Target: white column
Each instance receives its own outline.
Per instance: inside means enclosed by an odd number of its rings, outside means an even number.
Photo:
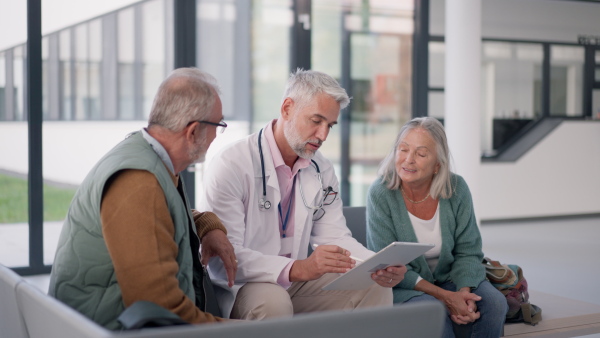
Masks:
[[[445,2],[446,7],[445,20],[445,44],[446,50],[445,73],[445,128],[454,165],[453,171],[464,177],[472,193],[478,224],[479,218],[478,208],[480,159],[481,153],[480,145],[481,95],[481,0],[449,0]]]

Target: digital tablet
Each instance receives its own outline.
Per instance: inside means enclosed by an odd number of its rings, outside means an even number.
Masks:
[[[405,242],[393,242],[362,263],[358,264],[351,270],[343,274],[322,288],[324,290],[352,290],[363,289],[369,287],[376,282],[371,279],[371,274],[379,270],[391,266],[406,265],[435,246],[432,244]]]

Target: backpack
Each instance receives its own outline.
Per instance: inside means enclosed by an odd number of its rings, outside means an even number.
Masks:
[[[486,277],[494,287],[500,291],[506,298],[509,309],[506,316],[506,323],[523,322],[533,325],[535,325],[542,320],[542,310],[538,306],[534,305],[529,302],[528,284],[523,275],[522,269],[517,265],[501,264],[498,262],[485,257],[482,262],[486,271]]]

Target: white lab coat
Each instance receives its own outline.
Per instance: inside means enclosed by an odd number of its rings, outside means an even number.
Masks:
[[[235,286],[231,290],[227,285],[227,277],[222,261],[218,258],[212,258],[209,263],[209,273],[217,287],[216,293],[224,316],[229,316],[237,291],[247,282],[268,282],[276,284],[281,272],[291,260],[307,258],[309,244],[334,244],[349,250],[353,256],[365,259],[374,254],[353,238],[344,218],[342,210],[343,205],[340,196],[330,205],[324,206],[326,213],[320,220],[313,222],[313,211],[304,205],[298,185],[301,183],[305,198],[309,205],[318,205],[318,190],[322,188],[318,179],[316,168],[313,164],[299,172],[301,180],[297,180],[294,200],[295,206],[293,244],[291,258],[279,256],[281,245],[279,225],[278,205],[281,199],[278,182],[269,145],[263,132],[262,137],[267,200],[272,204],[270,209],[259,208],[259,201],[263,195],[261,164],[258,145],[258,132],[229,145],[213,158],[205,174],[205,188],[200,210],[212,211],[217,214],[227,229],[227,235],[234,248],[238,264]],[[324,189],[330,186],[339,193],[339,184],[331,163],[318,151],[313,158],[320,168]]]

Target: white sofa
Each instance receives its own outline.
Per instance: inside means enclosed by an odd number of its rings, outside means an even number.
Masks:
[[[360,338],[372,336],[387,337],[396,336],[400,333],[407,337],[440,337],[445,313],[442,306],[436,303],[411,305],[389,308],[374,308],[350,312],[336,311],[298,315],[290,318],[255,321],[177,326],[117,332],[107,330],[56,299],[47,295],[4,266],[0,265],[0,278],[2,282],[0,290],[1,325],[0,337],[29,337],[33,338],[44,337],[146,337],[150,338],[177,337],[227,338],[232,337],[257,338],[273,337],[282,338],[312,338],[327,337]]]

